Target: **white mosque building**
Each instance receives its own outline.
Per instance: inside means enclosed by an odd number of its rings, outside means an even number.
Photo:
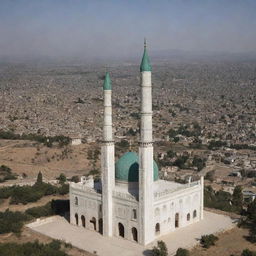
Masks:
[[[115,147],[112,129],[112,107],[111,100],[112,88],[109,73],[106,73],[103,89],[104,93],[104,117],[103,138],[101,150],[101,167],[102,177],[101,182],[94,182],[93,178],[82,177],[80,183],[70,183],[70,223],[76,225],[99,232],[104,236],[113,237],[119,237],[145,245],[157,239],[159,236],[173,232],[178,229],[199,221],[203,219],[203,177],[198,181],[183,184],[159,179],[159,170],[157,165],[153,158],[152,110],[152,96],[151,67],[147,52],[146,45],[144,45],[144,52],[140,67],[141,79],[141,83],[140,138],[138,146],[138,153],[132,152],[126,152],[115,164]]]

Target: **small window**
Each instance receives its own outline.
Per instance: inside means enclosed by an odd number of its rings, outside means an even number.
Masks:
[[[160,234],[160,225],[158,222],[155,226],[155,233],[156,235]]]
[[[99,208],[99,212],[102,212],[102,205],[100,203]]]
[[[132,213],[132,217],[133,219],[137,219],[137,214],[136,209],[133,209]]]
[[[79,206],[78,205],[78,197],[75,197],[75,205]]]

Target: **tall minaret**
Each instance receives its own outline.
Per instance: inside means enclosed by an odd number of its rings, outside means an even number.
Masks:
[[[114,185],[114,144],[112,130],[112,106],[111,99],[112,89],[110,77],[107,71],[105,78],[103,86],[104,94],[104,116],[103,137],[103,141],[101,149],[101,160],[102,182],[102,203],[103,225],[103,236],[113,236],[113,226],[112,222],[113,216],[112,215],[113,210],[113,206],[112,193]]]
[[[148,56],[146,46],[146,41],[144,41],[144,52],[140,67],[141,77],[141,120],[140,131],[139,154],[139,243],[144,244],[144,245],[150,242],[154,239],[154,226],[152,222],[154,216],[153,215],[153,149],[152,126],[152,96],[151,73],[151,67]]]

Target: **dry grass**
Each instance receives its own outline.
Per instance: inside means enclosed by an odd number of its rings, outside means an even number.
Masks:
[[[20,175],[24,173],[28,176],[27,180],[36,178],[38,172],[41,171],[44,177],[49,180],[57,177],[60,173],[64,173],[66,176],[70,177],[74,175],[83,175],[89,172],[92,168],[92,162],[87,159],[88,148],[93,149],[97,147],[96,143],[91,145],[87,144],[83,144],[76,146],[69,146],[61,148],[56,147],[50,148],[42,145],[42,144],[30,141],[26,141],[0,140],[0,165],[4,164],[10,167],[16,173]],[[99,158],[96,165],[99,166]]]
[[[240,256],[242,251],[247,248],[251,250],[256,251],[256,245],[249,242],[244,237],[248,235],[248,231],[249,230],[236,227],[233,229],[225,232],[219,235],[219,240],[217,241],[215,246],[208,248],[210,249],[205,249],[200,246],[195,247],[191,252],[190,256],[229,256],[233,254],[235,256]]]
[[[14,242],[17,243],[24,243],[31,242],[37,240],[42,243],[48,243],[52,241],[52,239],[48,237],[41,234],[37,233],[26,227],[24,227],[22,232],[20,236],[19,237],[11,233],[3,235],[0,235],[0,243]],[[93,255],[89,253],[73,247],[73,248],[70,249],[70,248],[64,250],[70,255],[73,256],[91,256]]]

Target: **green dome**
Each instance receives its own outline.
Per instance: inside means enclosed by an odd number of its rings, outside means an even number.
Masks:
[[[115,167],[115,177],[117,180],[133,182],[138,182],[139,164],[139,158],[137,154],[133,152],[127,152],[116,162]],[[158,180],[158,174],[159,170],[157,165],[155,161],[153,161],[154,177],[154,181]]]

